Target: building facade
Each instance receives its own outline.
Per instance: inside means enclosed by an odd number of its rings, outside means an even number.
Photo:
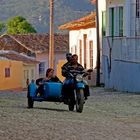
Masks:
[[[28,67],[29,66],[25,65],[25,79],[29,79],[28,78],[31,80],[30,76],[35,74],[35,79],[42,77],[45,77],[46,73],[46,71],[49,67],[49,34],[27,34],[23,35],[2,35],[0,38],[0,50],[13,50],[19,53],[22,53],[26,55],[26,56],[30,56],[36,59],[36,61],[37,61],[41,62],[37,64],[36,67],[36,73],[31,72],[33,71],[27,71]],[[62,80],[64,80],[60,74],[61,70],[60,66],[58,65],[62,65],[62,62],[65,62],[66,58],[66,53],[69,52],[69,44],[68,35],[55,34],[54,38],[55,54],[54,66],[55,74]],[[60,68],[58,71],[57,68]]]
[[[140,9],[140,1],[138,0],[106,0],[106,27],[107,25],[106,31],[106,35],[103,39],[103,74],[105,86],[107,88],[112,88],[123,91],[134,92],[139,92],[140,88],[138,84],[140,82],[139,78],[140,79],[139,75],[140,75],[139,69],[140,63],[140,31],[140,22],[139,24],[140,19],[139,15]]]
[[[72,21],[60,26],[59,29],[64,30],[69,30],[69,49],[72,54],[77,54],[79,57],[78,62],[83,65],[84,67],[88,69],[91,68],[95,69],[96,68],[97,54],[97,48],[96,39],[97,41],[96,34],[96,23],[95,21],[96,15],[93,11],[91,14],[74,21]]]
[[[14,51],[0,51],[0,85],[0,90],[13,89],[20,89],[27,88],[27,80],[28,78],[31,82],[32,79],[35,79],[36,73],[36,66],[39,62],[34,59],[30,57],[28,57],[22,54],[20,54]]]
[[[96,14],[97,13],[93,12],[92,13],[86,16],[74,21],[72,21],[60,26],[59,29],[62,30],[69,30],[69,51],[73,54],[77,54],[78,56],[78,62],[86,69],[90,69],[91,67],[94,71],[87,79],[90,85],[95,85],[96,81],[96,71],[97,53],[97,44],[96,27]]]

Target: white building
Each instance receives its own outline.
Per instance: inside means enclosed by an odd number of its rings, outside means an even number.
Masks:
[[[79,63],[83,65],[83,67],[87,69],[91,68],[95,69],[96,67],[97,55],[96,30],[96,24],[95,20],[96,16],[95,12],[92,12],[91,14],[74,21],[70,22],[60,26],[59,29],[64,30],[69,30],[69,49],[72,54],[76,54],[78,55],[78,59]],[[89,82],[91,85],[95,84],[96,74],[94,71],[88,78]]]
[[[140,87],[138,83],[140,83],[140,69],[139,71],[140,63],[140,0],[122,0],[120,1],[106,0],[106,35],[103,40],[103,71],[104,81],[106,88],[112,88],[123,91],[135,92],[139,92],[140,91]]]
[[[65,24],[59,27],[59,29],[63,30],[65,29],[69,30],[69,49],[72,54],[77,54],[79,57],[79,63],[83,65],[84,67],[88,69],[91,68],[95,69],[96,67],[97,50],[96,39],[96,25],[95,21],[96,15],[95,13],[91,13],[91,14],[86,16],[82,18]]]

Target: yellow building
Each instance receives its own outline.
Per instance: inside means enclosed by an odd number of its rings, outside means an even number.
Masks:
[[[0,90],[13,89],[22,89],[27,87],[26,83],[27,79],[32,80],[32,79],[36,79],[35,74],[36,76],[36,65],[38,62],[32,58],[26,56],[15,52],[13,51],[0,51]]]
[[[37,62],[38,61],[40,62],[36,65],[36,69],[35,72],[33,71],[34,65],[24,64],[24,68],[27,68],[23,70],[24,72],[24,79],[30,78],[29,79],[31,80],[35,73],[35,79],[45,77],[46,73],[46,71],[49,67],[49,34],[31,34],[13,35],[9,35],[5,34],[1,36],[0,37],[0,50],[11,50],[19,53],[23,53],[27,55],[28,56],[34,56]],[[54,51],[55,55],[54,62],[54,67],[55,73],[61,80],[65,79],[61,76],[61,66],[66,60],[66,53],[69,52],[69,35],[65,34],[54,34]],[[24,81],[23,83],[24,87],[26,84]],[[29,71],[28,69],[29,67]]]

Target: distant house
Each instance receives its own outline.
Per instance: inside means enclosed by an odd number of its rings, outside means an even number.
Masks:
[[[140,92],[140,85],[139,87],[140,79],[140,27],[140,0],[122,0],[120,1],[106,0],[106,34],[103,39],[103,74],[105,86],[107,88],[112,88],[123,91],[132,92]]]
[[[74,53],[78,54],[79,58],[79,63],[80,63],[86,68],[93,68],[93,70],[96,66],[97,46],[96,43],[96,24],[95,19],[96,15],[95,13],[91,13],[91,14],[81,18],[82,19],[75,20],[60,26],[59,29],[64,30],[69,30],[69,46],[70,52],[74,54]]]
[[[27,87],[26,82],[28,77],[31,81],[31,79],[35,79],[36,71],[36,66],[39,62],[34,59],[31,57],[25,56],[27,55],[20,54],[14,51],[0,51],[0,90],[10,89],[25,88]]]
[[[2,35],[0,38],[0,50],[13,50],[19,53],[23,53],[29,56],[35,57],[37,61],[41,62],[37,65],[36,70],[36,78],[43,77],[45,76],[46,70],[49,66],[48,64],[49,58],[49,34],[28,34],[24,35]],[[55,34],[54,38],[55,54],[55,66],[54,68],[56,73],[61,80],[63,80],[63,78],[61,75],[61,67],[65,61],[65,55],[69,50],[69,39],[68,41],[69,36],[67,35]]]
[[[97,54],[96,34],[96,19],[95,21],[96,16],[95,12],[92,12],[92,13],[86,16],[74,21],[72,21],[60,26],[59,29],[62,30],[69,30],[69,49],[72,54],[77,54],[79,59],[78,62],[84,66],[84,68],[88,69],[91,68],[95,69],[96,68]],[[89,77],[89,81],[93,84],[94,81],[95,83],[95,73],[94,75],[94,79],[93,77]]]

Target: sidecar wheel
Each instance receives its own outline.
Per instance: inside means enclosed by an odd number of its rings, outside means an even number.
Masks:
[[[32,98],[29,97],[28,100],[28,108],[33,108],[34,102],[32,99]]]
[[[84,105],[84,93],[83,89],[79,89],[81,90],[77,90],[76,104],[76,111],[80,113],[82,113]]]

